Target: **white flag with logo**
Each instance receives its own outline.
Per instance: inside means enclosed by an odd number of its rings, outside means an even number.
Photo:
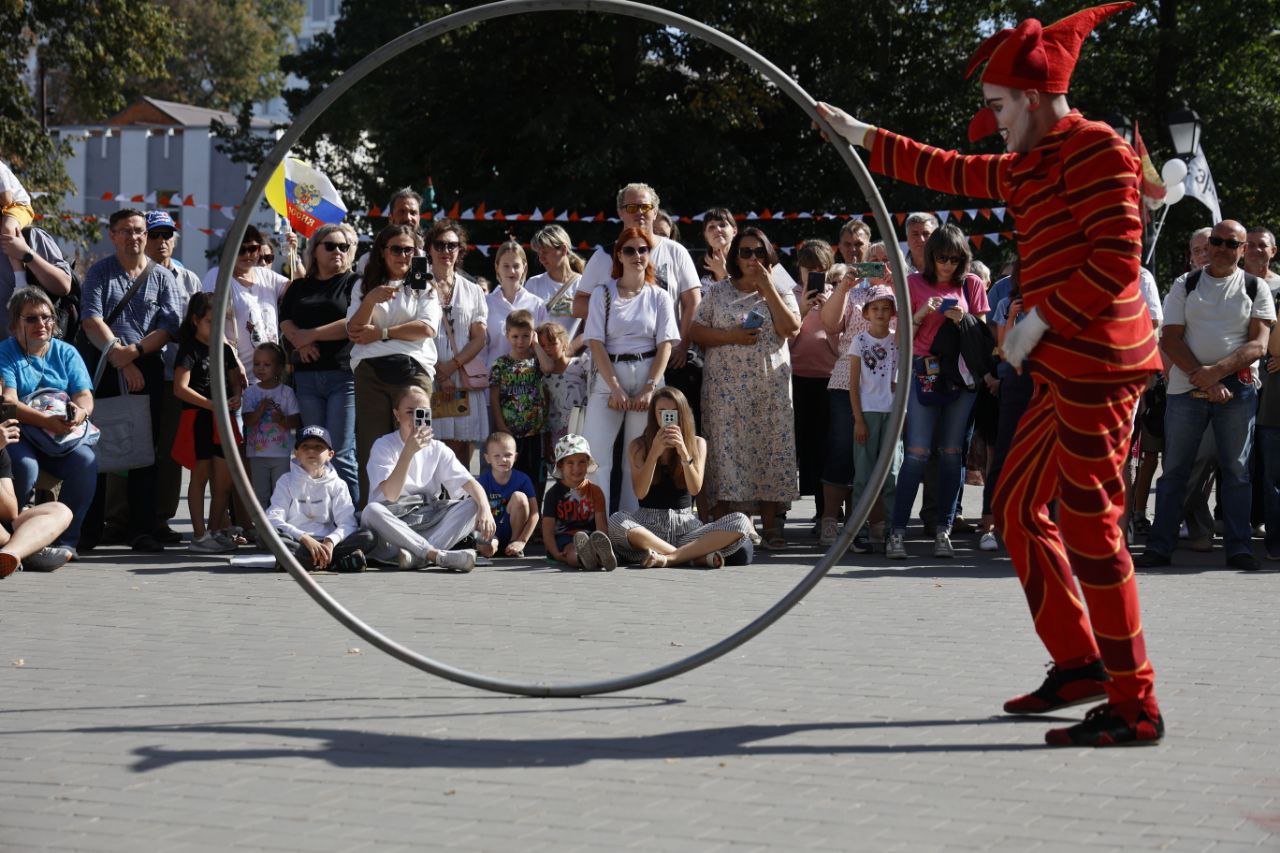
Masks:
[[[1188,171],[1184,182],[1186,195],[1199,201],[1209,209],[1212,215],[1212,221],[1215,225],[1222,220],[1217,190],[1202,148],[1198,148],[1196,154],[1188,163]]]

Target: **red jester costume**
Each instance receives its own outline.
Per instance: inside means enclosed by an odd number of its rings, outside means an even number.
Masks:
[[[988,38],[969,62],[969,76],[983,61],[984,107],[969,126],[971,141],[1000,130],[1010,154],[973,156],[937,149],[862,123],[824,104],[819,108],[841,135],[869,149],[872,170],[945,193],[1003,200],[1014,219],[1021,265],[1021,290],[1027,314],[1005,339],[1005,357],[1016,367],[1030,369],[1036,385],[1033,400],[1019,424],[995,494],[995,514],[1030,607],[1036,631],[1054,660],[1048,677],[1038,691],[1007,701],[1005,711],[1017,714],[1043,713],[1106,697],[1080,724],[1047,732],[1048,744],[1097,746],[1156,743],[1164,731],[1154,691],[1154,671],[1146,653],[1134,568],[1119,525],[1125,498],[1121,475],[1138,400],[1151,373],[1160,368],[1157,343],[1139,286],[1141,240],[1139,162],[1131,148],[1106,124],[1088,121],[1066,105],[1064,96],[1083,41],[1101,20],[1134,4],[1115,3],[1082,11],[1047,27],[1032,18]]]

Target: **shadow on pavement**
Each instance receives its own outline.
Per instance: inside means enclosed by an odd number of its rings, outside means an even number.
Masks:
[[[69,731],[88,734],[207,734],[316,741],[316,746],[181,750],[149,745],[133,750],[138,759],[130,768],[140,774],[187,762],[257,761],[274,758],[312,758],[343,768],[444,768],[461,769],[571,767],[601,760],[667,760],[742,756],[896,754],[967,752],[1008,752],[1050,749],[1042,743],[764,744],[759,742],[808,733],[1030,723],[1045,727],[1049,719],[1000,716],[991,718],[728,726],[636,736],[533,739],[471,738],[435,738],[347,729],[228,724],[96,727]]]

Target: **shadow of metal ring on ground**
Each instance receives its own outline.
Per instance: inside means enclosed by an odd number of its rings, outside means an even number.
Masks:
[[[788,75],[746,45],[698,21],[651,6],[626,0],[507,0],[464,10],[432,21],[376,49],[333,82],[298,115],[259,168],[225,240],[216,284],[214,316],[226,314],[230,295],[230,280],[237,254],[251,216],[263,196],[267,182],[290,150],[326,109],[368,75],[406,51],[465,26],[525,13],[567,11],[627,16],[682,31],[724,51],[747,65],[799,106],[822,131],[851,172],[871,208],[882,235],[895,233],[884,202],[863,162],[818,114],[814,100]],[[884,447],[862,493],[835,543],[803,579],[766,611],[729,636],[684,658],[635,674],[592,681],[561,683],[528,683],[462,670],[421,654],[376,631],[337,601],[302,568],[266,519],[238,454],[229,454],[227,460],[234,483],[271,551],[302,588],[324,609],[355,634],[395,658],[435,676],[480,689],[511,694],[542,697],[579,696],[627,690],[671,678],[712,661],[748,641],[783,616],[809,592],[843,556],[879,494],[892,459],[892,446]],[[233,434],[226,393],[224,362],[225,323],[214,323],[210,348],[215,417],[223,435]],[[911,377],[911,359],[899,358],[893,410],[887,434],[901,433]],[[896,239],[886,239],[898,305],[909,305],[904,258]],[[899,324],[896,337],[900,353],[911,353],[911,323]]]

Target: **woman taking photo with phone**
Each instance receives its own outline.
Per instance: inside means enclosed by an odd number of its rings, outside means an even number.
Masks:
[[[656,391],[650,404],[644,433],[629,444],[628,453],[633,490],[639,501],[639,509],[614,513],[609,517],[609,535],[619,556],[628,562],[640,562],[646,567],[691,564],[713,568],[751,563],[751,520],[737,511],[704,525],[693,512],[693,496],[701,490],[706,462],[706,440],[696,435],[691,408],[680,390],[667,386]]]
[[[364,501],[369,499],[366,465],[373,442],[396,427],[391,414],[394,400],[405,387],[416,386],[430,396],[436,361],[436,349],[432,341],[440,327],[441,309],[434,292],[423,280],[418,288],[407,284],[412,258],[421,246],[421,239],[411,225],[389,225],[376,236],[362,282],[353,289],[345,327],[352,343],[350,361],[354,375],[356,410],[356,453],[360,479],[359,495]]]
[[[355,382],[351,367],[351,341],[345,328],[352,292],[359,277],[351,268],[357,246],[357,235],[349,224],[326,224],[316,230],[308,242],[304,262],[308,275],[294,281],[285,294],[280,305],[281,331],[289,346],[289,359],[293,369],[294,385],[303,426],[319,425],[327,429],[334,443],[333,467],[348,487],[353,503],[358,503],[360,495],[355,446]]]
[[[949,534],[961,485],[962,465],[970,414],[976,397],[976,381],[960,357],[960,374],[965,384],[953,386],[942,374],[938,358],[930,352],[935,338],[945,323],[960,324],[968,313],[984,324],[989,305],[979,277],[968,273],[971,257],[967,239],[956,226],[948,224],[932,233],[925,244],[923,269],[907,277],[914,331],[912,373],[905,432],[905,458],[898,477],[891,531],[886,540],[886,556],[891,559],[906,559],[904,539],[908,518],[927,462],[933,447],[938,450],[937,521],[933,554],[941,559],[955,557]]]
[[[449,446],[464,466],[469,465],[473,442],[483,442],[489,433],[488,402],[488,370],[486,357],[488,312],[487,294],[480,286],[461,275],[460,264],[466,252],[467,235],[462,226],[447,219],[435,219],[425,237],[433,279],[432,283],[441,312],[441,322],[435,340],[437,359],[435,381],[437,402],[449,397],[465,402],[465,411],[447,411],[445,406],[438,406],[433,426],[435,437]]]
[[[786,342],[800,330],[800,319],[794,295],[776,289],[771,275],[778,261],[775,249],[761,230],[752,226],[739,231],[730,246],[727,265],[730,278],[707,286],[692,329],[692,339],[706,351],[702,397],[703,429],[708,444],[707,490],[716,519],[735,511],[762,517],[764,547],[777,550],[786,547],[779,516],[797,496],[793,410],[790,398],[791,365]]]

